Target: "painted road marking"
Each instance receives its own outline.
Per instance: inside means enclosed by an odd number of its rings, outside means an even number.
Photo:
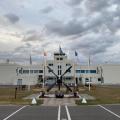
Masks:
[[[60,116],[61,110],[61,106],[59,104],[58,111],[58,120],[60,120]]]
[[[71,120],[71,117],[67,106],[65,106],[67,114],[68,120]]]
[[[106,108],[101,105],[97,105],[100,107],[112,114],[117,117],[120,118],[120,116],[110,110]]]
[[[2,120],[7,120],[18,112],[25,108],[26,107],[28,106],[24,106],[22,107],[8,116]]]

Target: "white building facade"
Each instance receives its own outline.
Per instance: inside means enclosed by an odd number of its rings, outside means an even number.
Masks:
[[[92,85],[93,84],[98,84],[103,85],[110,84],[120,84],[120,65],[112,65],[108,64],[100,65],[89,65],[91,66],[86,65],[82,65],[75,63],[75,62],[68,59],[66,54],[62,52],[56,52],[58,53],[54,53],[54,59],[52,60],[47,60],[41,64],[33,65],[22,65],[6,63],[1,63],[0,66],[0,85],[32,85],[41,84],[43,83],[47,85],[47,84],[51,84],[57,79],[55,75],[49,70],[47,66],[52,69],[55,74],[60,77],[70,66],[72,66],[70,70],[63,76],[63,81],[67,83],[68,85],[71,84],[73,85],[78,84],[86,84],[86,82],[90,81]]]

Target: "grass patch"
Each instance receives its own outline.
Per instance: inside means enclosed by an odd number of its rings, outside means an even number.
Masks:
[[[21,90],[17,89],[16,96],[16,100],[15,97],[15,88],[11,87],[9,88],[0,88],[0,104],[17,104],[26,105],[30,105],[32,100],[24,100],[23,97],[25,97],[34,93],[38,93],[38,91],[37,91],[33,89],[32,88],[29,92],[26,88],[26,90]],[[42,104],[43,102],[43,100],[38,100],[38,105]]]
[[[111,87],[113,86],[109,87],[105,86],[107,87],[97,86],[92,88],[91,87],[91,91],[88,91],[88,88],[84,88],[84,90],[82,89],[83,90],[78,92],[81,94],[87,94],[95,97],[97,99],[95,100],[88,100],[87,103],[88,101],[87,105],[103,104],[115,104],[120,103],[120,88],[116,87]],[[76,102],[75,100],[76,104],[81,105],[82,104],[80,100],[76,100]]]

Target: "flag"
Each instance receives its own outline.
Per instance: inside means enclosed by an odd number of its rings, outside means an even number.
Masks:
[[[76,50],[75,52],[75,56],[78,56],[78,54]]]
[[[32,65],[32,59],[30,54],[30,65]]]
[[[59,50],[60,54],[64,54],[63,53],[61,46],[59,46]]]

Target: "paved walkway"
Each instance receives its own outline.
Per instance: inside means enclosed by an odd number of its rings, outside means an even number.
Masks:
[[[82,100],[84,98],[87,100],[94,100],[95,98],[94,97],[87,94],[79,94],[79,98],[68,98],[71,96],[69,95],[63,95],[66,97],[62,98],[55,98],[54,94],[48,94],[50,95],[45,95],[49,97],[50,98],[41,98],[44,100],[44,104],[43,102],[42,106],[54,106],[65,105],[72,106],[76,106],[75,101],[77,99],[78,101],[78,99]],[[34,99],[32,98],[41,99],[39,98],[40,94],[33,94],[24,98],[25,99]]]
[[[44,104],[43,102],[42,106],[54,106],[65,105],[72,106],[76,106],[75,102],[75,98],[44,98]]]

